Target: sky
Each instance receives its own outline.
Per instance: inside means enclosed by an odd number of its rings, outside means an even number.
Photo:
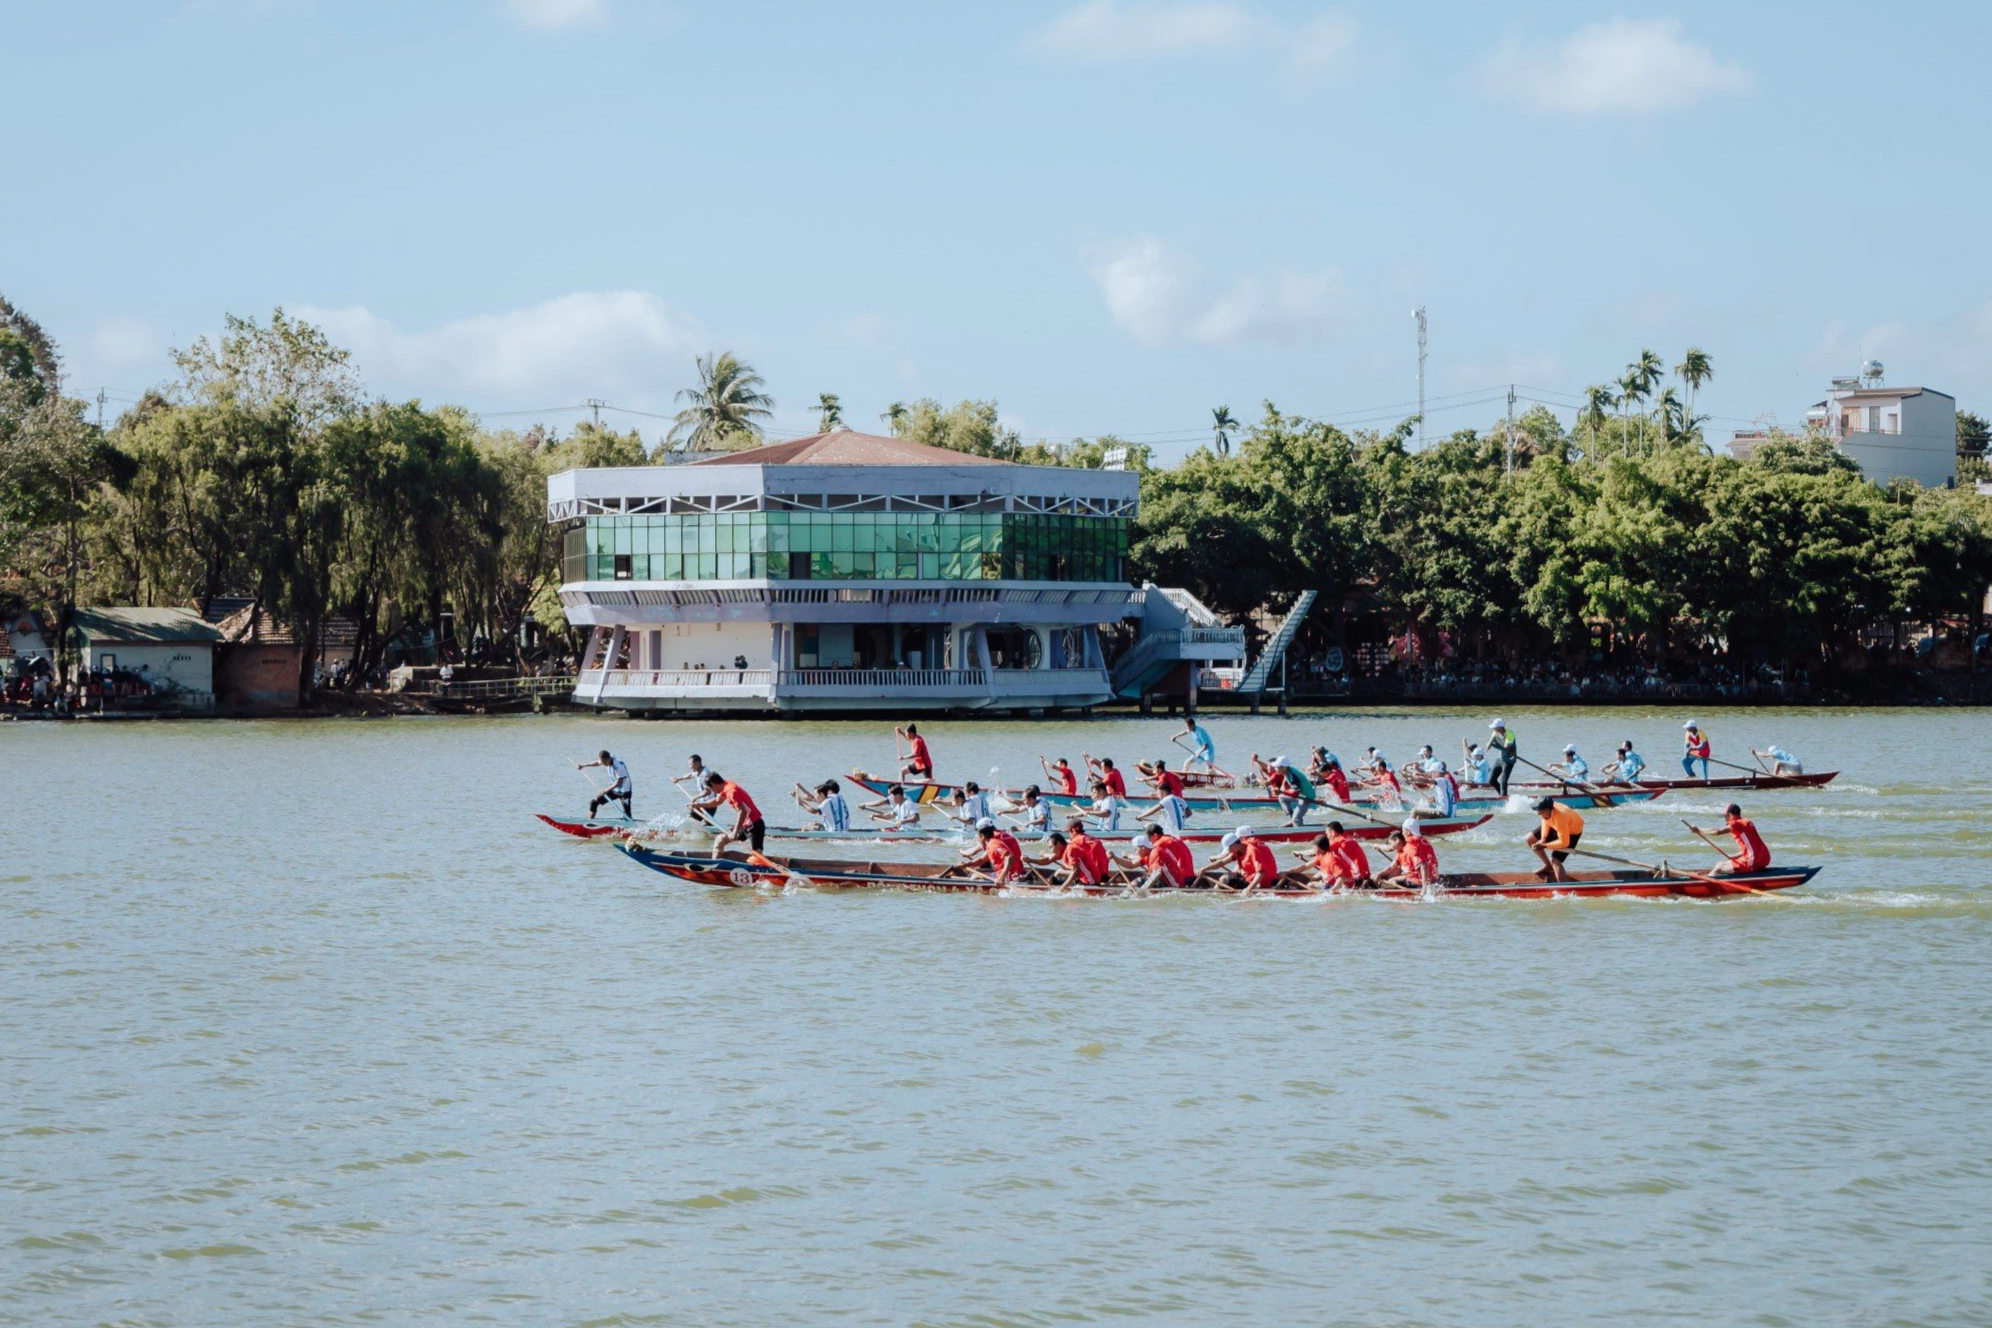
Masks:
[[[656,437],[701,352],[732,349],[765,375],[784,437],[814,429],[818,393],[837,392],[853,427],[871,427],[894,400],[989,398],[1028,440],[1119,434],[1174,457],[1208,438],[1213,406],[1250,421],[1263,405],[1354,426],[1391,428],[1417,399],[1416,306],[1429,311],[1428,428],[1489,427],[1507,397],[1568,404],[1651,346],[1671,367],[1691,344],[1713,356],[1716,377],[1700,394],[1713,438],[1766,419],[1795,425],[1833,377],[1880,358],[1891,384],[1927,384],[1982,412],[1992,408],[1992,263],[1986,259],[1992,5],[1693,3],[1619,10],[1577,3],[1310,4],[1271,0],[1019,0],[998,4],[639,0],[73,0],[0,10],[0,61],[17,114],[0,147],[0,290],[59,339],[72,395],[107,394],[110,414],[171,375],[170,348],[282,305],[350,347],[373,393],[471,407],[494,426],[571,425],[596,398],[606,421]]]

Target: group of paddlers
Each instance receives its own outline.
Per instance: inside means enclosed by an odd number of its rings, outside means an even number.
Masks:
[[[1373,746],[1354,763],[1354,776],[1326,746],[1315,747],[1303,768],[1282,757],[1250,757],[1251,773],[1243,782],[1217,765],[1215,741],[1193,716],[1172,740],[1189,754],[1176,770],[1164,759],[1134,762],[1133,769],[1155,801],[1131,817],[1142,826],[1127,854],[1113,854],[1097,833],[1119,833],[1129,794],[1126,776],[1111,758],[1083,753],[1077,769],[1064,757],[1039,759],[1045,782],[1070,813],[1055,827],[1051,799],[1037,782],[1016,793],[983,788],[973,779],[953,788],[938,810],[973,836],[954,869],[1003,884],[1090,888],[1114,880],[1138,891],[1202,887],[1251,892],[1298,879],[1327,892],[1434,885],[1440,878],[1437,850],[1419,827],[1419,811],[1452,817],[1463,788],[1486,787],[1506,796],[1513,767],[1523,762],[1514,729],[1496,718],[1484,745],[1465,741],[1462,768],[1457,773],[1427,745],[1400,772]],[[1215,856],[1200,865],[1183,835],[1191,780],[1208,785],[1258,784],[1278,804],[1285,828],[1301,825],[1308,807],[1322,805],[1374,821],[1357,803],[1404,811],[1413,789],[1425,795],[1402,826],[1390,830],[1380,865],[1338,819],[1299,851],[1299,864],[1282,864],[1272,845],[1248,824],[1224,833]],[[793,788],[791,797],[813,820],[805,830],[850,833],[860,812],[876,830],[916,831],[924,804],[907,789],[934,782],[934,758],[926,738],[910,723],[893,731],[899,750],[899,779],[882,796],[853,808],[837,779]],[[671,781],[686,794],[686,815],[715,832],[714,855],[741,844],[758,859],[769,829],[753,797],[693,754],[687,772]],[[1539,860],[1538,879],[1569,880],[1565,864],[1579,848],[1585,824],[1578,810],[1547,794],[1532,804],[1539,820],[1524,841]],[[1594,792],[1637,785],[1647,766],[1628,739],[1595,781],[1573,744],[1541,771],[1565,788]],[[1737,846],[1732,854],[1698,826],[1687,827],[1728,859],[1716,873],[1754,873],[1770,866],[1771,854],[1755,825],[1730,803],[1723,827]],[[632,820],[633,783],[627,764],[606,750],[577,768],[606,767],[614,781],[590,802],[589,816],[613,802]],[[1684,725],[1683,771],[1706,779],[1711,742],[1696,721]],[[1765,774],[1801,774],[1797,757],[1774,745],[1756,753]],[[1041,854],[1027,853],[1021,834],[1044,846]]]

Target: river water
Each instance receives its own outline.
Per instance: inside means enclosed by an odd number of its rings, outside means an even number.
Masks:
[[[1137,1319],[1182,1323],[1955,1325],[1992,1323],[1992,834],[1992,717],[1983,712],[1754,711],[1709,714],[1718,756],[1775,741],[1844,774],[1831,788],[1746,799],[1781,861],[1826,864],[1802,899],[1500,903],[1077,901],[806,893],[767,897],[682,886],[536,824],[533,810],[578,811],[589,790],[569,765],[606,744],[633,764],[641,811],[664,809],[689,749],[743,781],[782,822],[789,782],[893,761],[887,725],[549,718],[7,726],[0,852],[0,1324],[1043,1325]],[[1165,720],[932,724],[942,774],[1023,776],[1039,752],[1166,753]],[[1210,721],[1224,756],[1380,745],[1395,758],[1484,731],[1486,714],[1432,711]],[[1662,773],[1675,763],[1679,710],[1510,711],[1528,756],[1577,740],[1595,767],[1627,735]],[[1702,794],[1592,815],[1587,844],[1697,862],[1678,818],[1717,823],[1722,798]],[[1520,814],[1439,845],[1448,867],[1524,868]]]

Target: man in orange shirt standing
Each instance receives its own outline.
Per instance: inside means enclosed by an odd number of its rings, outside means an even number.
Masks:
[[[1548,797],[1543,797],[1534,805],[1541,822],[1528,836],[1526,841],[1543,865],[1535,874],[1538,879],[1565,881],[1569,878],[1564,866],[1570,851],[1576,848],[1582,834],[1584,823],[1581,815]]]

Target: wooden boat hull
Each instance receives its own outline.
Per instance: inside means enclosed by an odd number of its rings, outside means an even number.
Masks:
[[[1123,897],[1129,892],[1126,880],[1056,892],[1043,885],[1008,884],[947,873],[945,867],[923,864],[861,862],[665,853],[631,845],[617,846],[637,864],[687,883],[734,889],[802,888],[891,890],[930,893],[1031,895],[1052,894],[1099,898]],[[1751,895],[1794,888],[1810,881],[1820,868],[1802,866],[1723,877],[1656,876],[1634,871],[1577,873],[1567,882],[1546,882],[1524,873],[1448,875],[1431,889],[1389,887],[1349,892],[1349,897],[1407,900],[1434,898],[1546,899],[1621,896],[1711,898]],[[1303,885],[1291,874],[1277,887],[1252,891],[1250,897],[1274,899],[1322,899],[1330,893]],[[1149,892],[1194,897],[1237,898],[1245,893],[1202,886]]]
[[[1259,792],[1230,793],[1210,790],[1184,795],[1191,811],[1231,814],[1278,811],[1278,800]],[[853,784],[876,796],[883,796],[888,788],[900,786],[910,800],[922,805],[947,803],[961,786],[956,783],[882,780],[856,771],[848,777]],[[1599,796],[1573,791],[1567,796],[1558,792],[1558,799],[1576,811],[1651,801],[1667,792],[1666,786],[1604,789]],[[1499,795],[1475,794],[1459,798],[1456,809],[1463,814],[1495,813],[1505,807],[1507,800]],[[1040,792],[1041,799],[1055,807],[1090,805],[1090,796]],[[1376,801],[1366,799],[1350,804],[1369,811],[1380,808]],[[1332,816],[1334,804],[1317,799],[1313,806]],[[1013,799],[1021,797],[1021,790],[999,790],[1000,794]],[[1153,799],[1133,796],[1127,801],[1137,807]],[[1518,783],[1512,786],[1515,792],[1542,791]]]
[[[1822,787],[1835,779],[1840,772],[1836,770],[1811,774],[1778,776],[1768,774],[1725,776],[1706,779],[1641,779],[1637,786],[1640,790],[1669,791],[1724,790],[1771,790]],[[1552,781],[1512,781],[1510,790],[1540,795],[1548,792],[1561,800],[1565,790],[1575,792],[1574,786]],[[1598,782],[1592,786],[1608,792],[1631,791],[1628,786]]]
[[[943,828],[896,830],[885,827],[855,827],[845,833],[769,826],[767,838],[793,841],[912,843],[964,845],[967,832]],[[563,833],[588,840],[633,835],[642,840],[694,837],[708,833],[688,826],[653,829],[648,823],[617,818],[562,818],[538,812],[537,819]],[[1309,843],[1324,830],[1320,825],[1305,825],[1298,827],[1254,827],[1254,834],[1270,843],[1291,844]],[[1486,815],[1420,820],[1421,831],[1430,837],[1472,830],[1492,818]],[[1221,826],[1207,829],[1187,830],[1179,837],[1190,843],[1217,843],[1231,827]],[[1126,844],[1146,835],[1145,829],[1124,829],[1117,831],[1093,831],[1094,836],[1106,842]],[[1390,833],[1390,826],[1363,824],[1348,829],[1351,836],[1360,840],[1381,840]],[[1039,842],[1043,838],[1012,829],[1024,842]]]

